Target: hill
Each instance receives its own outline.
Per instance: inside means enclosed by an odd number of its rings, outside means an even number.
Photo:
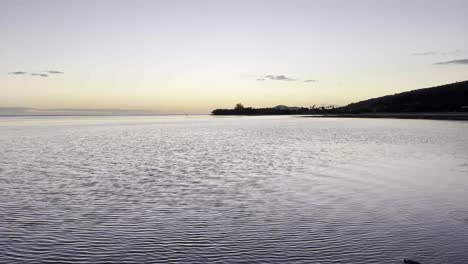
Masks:
[[[217,109],[212,111],[212,115],[345,115],[383,113],[415,113],[468,112],[468,81],[459,82],[435,87],[419,89],[381,97],[369,99],[355,103],[342,107],[335,108],[334,106],[310,107],[289,107],[282,105],[270,108],[257,108],[245,107],[240,103],[236,105],[234,109]]]
[[[401,93],[370,99],[347,105],[347,106],[336,109],[337,113],[400,113],[423,112],[443,112],[464,111],[468,111],[468,81],[459,82],[435,87],[419,89]]]

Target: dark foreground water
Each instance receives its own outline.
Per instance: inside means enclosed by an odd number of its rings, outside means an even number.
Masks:
[[[468,264],[468,122],[416,120],[324,119],[285,117],[214,118],[208,117],[43,117],[39,118],[0,118],[0,263],[37,263],[41,262],[88,263],[400,263],[403,258],[412,258],[424,264]]]

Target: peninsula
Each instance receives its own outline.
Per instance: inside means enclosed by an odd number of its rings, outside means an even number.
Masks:
[[[428,88],[418,89],[391,95],[374,98],[350,104],[342,107],[329,106],[315,107],[289,107],[281,105],[270,108],[257,108],[245,107],[239,103],[232,109],[217,109],[212,111],[212,115],[308,115],[316,117],[355,117],[378,118],[411,118],[434,119],[468,120],[468,81],[464,81]]]

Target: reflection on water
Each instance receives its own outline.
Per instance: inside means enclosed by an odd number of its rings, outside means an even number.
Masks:
[[[405,257],[425,263],[468,263],[468,202],[468,123],[423,120],[321,119],[289,117],[216,118],[207,117],[37,117],[33,118],[0,118],[0,263],[70,262],[74,263],[97,262],[131,263],[160,262],[183,263],[256,263],[399,263]]]

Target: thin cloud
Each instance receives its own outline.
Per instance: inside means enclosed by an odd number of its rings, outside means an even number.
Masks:
[[[419,52],[413,53],[410,55],[417,56],[455,56],[460,54],[461,52],[461,50],[454,50],[450,51],[440,51],[442,52],[431,51]]]
[[[49,77],[49,75],[48,74],[38,73],[32,73],[31,76],[36,76],[45,77]]]
[[[49,77],[50,74],[62,74],[65,72],[54,70],[47,70],[49,71],[44,71],[41,73],[31,73],[28,75],[32,76],[45,77]],[[22,71],[13,71],[15,72],[10,72],[7,74],[16,75],[24,75],[28,74],[28,72]]]
[[[440,62],[434,63],[434,65],[449,65],[453,64],[460,65],[468,65],[468,59],[461,59],[457,60],[453,60]]]
[[[430,56],[437,55],[437,52],[429,51],[425,52],[422,52],[412,53],[413,56]]]
[[[304,80],[304,82],[318,82],[318,80],[314,80],[310,79],[311,80]]]
[[[288,77],[284,75],[266,75],[265,78],[270,80],[287,81],[296,81],[296,79],[289,77]]]
[[[21,71],[17,71],[13,72],[9,72],[9,74],[16,75],[22,75],[27,74],[27,72]]]
[[[259,78],[255,80],[259,81],[265,81],[265,79],[263,78]]]
[[[456,56],[461,54],[462,53],[461,50],[452,50],[454,51],[440,52],[440,55],[445,56]]]

